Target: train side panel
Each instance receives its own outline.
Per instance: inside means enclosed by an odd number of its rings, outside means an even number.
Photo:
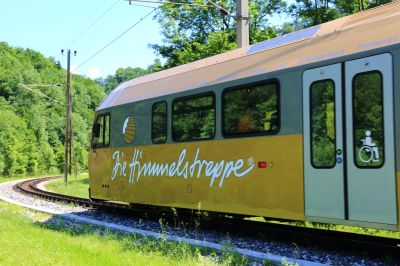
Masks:
[[[395,49],[397,50],[392,51],[394,62],[393,66],[394,88],[394,100],[395,122],[394,120],[395,126],[395,134],[396,156],[396,160],[397,182],[397,205],[398,221],[398,225],[397,230],[400,231],[400,103],[400,63],[400,49]]]
[[[207,141],[165,145],[144,146],[112,149],[100,149],[90,154],[91,176],[90,184],[92,197],[96,198],[164,206],[170,206],[259,216],[304,220],[302,149],[301,151],[302,135],[289,135],[285,136],[264,137],[217,141]]]

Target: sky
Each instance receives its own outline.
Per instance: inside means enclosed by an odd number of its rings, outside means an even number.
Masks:
[[[162,38],[159,25],[154,18],[154,13],[138,24],[124,35],[106,48],[93,58],[84,63],[89,58],[150,12],[152,8],[131,5],[125,0],[68,0],[64,1],[46,0],[0,0],[0,41],[5,42],[14,47],[29,48],[40,52],[47,57],[54,57],[65,69],[67,62],[66,52],[61,56],[60,49],[77,51],[77,56],[71,56],[71,72],[89,77],[93,79],[113,74],[120,67],[138,67],[147,68],[157,57],[148,44],[162,44]],[[276,21],[281,21],[281,17],[275,17]]]
[[[66,68],[67,60],[66,53],[62,56],[60,51],[69,49],[77,51],[77,56],[71,56],[71,67],[73,72],[93,78],[102,77],[112,74],[120,67],[146,67],[154,62],[157,57],[148,45],[161,43],[162,38],[158,24],[153,18],[154,13],[140,23],[88,62],[76,69],[79,65],[153,10],[147,7],[134,6],[123,0],[69,0],[65,1],[43,0],[22,0],[14,1],[0,0],[0,41],[5,42],[14,47],[29,48],[40,52],[47,57],[53,57],[61,62],[62,66]]]

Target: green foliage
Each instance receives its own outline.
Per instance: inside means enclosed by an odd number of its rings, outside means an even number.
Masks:
[[[375,7],[384,4],[392,2],[391,0],[379,0],[375,1],[361,0],[297,0],[289,6],[288,11],[297,21],[297,27],[300,28],[312,26],[316,25],[333,20],[337,18],[356,13],[360,11]]]
[[[383,82],[381,74],[378,72],[366,72],[368,73],[358,74],[354,79],[354,132],[354,147],[355,151],[358,156],[355,156],[357,166],[381,166],[384,161],[384,142],[383,119]],[[369,144],[364,142],[366,139],[368,130],[371,135],[369,136],[374,147],[370,147],[376,151],[374,152],[367,148],[359,153],[360,149],[365,145],[369,146]]]
[[[152,73],[160,71],[164,68],[162,68],[161,60],[159,59],[155,59],[153,63],[154,64],[149,65],[147,68],[148,73]]]
[[[0,247],[0,265],[11,265],[16,263],[20,265],[135,265],[200,265],[204,266],[213,265],[249,265],[253,262],[237,252],[228,239],[222,243],[223,249],[220,253],[212,249],[192,245],[182,242],[167,241],[164,236],[159,239],[133,234],[119,232],[108,228],[85,224],[72,221],[67,221],[63,218],[26,209],[0,201]],[[267,261],[261,265],[273,265]],[[35,260],[31,258],[41,258]]]
[[[311,89],[311,134],[312,156],[312,164],[317,167],[330,167],[335,164],[336,155],[335,146],[335,116],[334,112],[335,108],[335,90],[333,80],[323,80],[312,84]]]
[[[275,83],[256,85],[228,91],[223,95],[224,109],[223,108],[224,125],[223,132],[228,135],[243,134],[261,134],[276,131],[278,126],[277,121],[277,105],[278,101],[277,96],[277,88]]]
[[[156,17],[161,27],[161,32],[164,38],[162,44],[155,44],[149,45],[157,54],[167,59],[164,69],[180,65],[225,52],[236,48],[236,20],[231,16],[224,16],[218,9],[205,7],[182,5],[163,5]],[[272,0],[268,1],[256,0],[249,0],[249,20],[250,44],[267,40],[293,31],[327,22],[337,18],[391,2],[390,0],[379,0],[375,1],[361,0],[353,0],[349,1],[339,0],[297,0],[293,1],[283,0]],[[284,12],[295,21],[279,25],[272,25],[270,20],[273,15]],[[216,2],[234,16],[236,12],[236,0],[221,0]],[[183,2],[190,3],[203,4],[206,2],[199,0],[184,0]]]
[[[197,139],[205,139],[212,138],[215,134],[215,116],[214,97],[207,95],[184,99],[174,102],[173,109],[173,116],[172,120],[173,126],[173,139],[179,141]]]
[[[188,5],[163,5],[160,12],[155,16],[160,24],[164,38],[162,45],[151,45],[152,48],[160,55],[167,59],[164,69],[190,62],[234,49],[236,46],[236,23],[233,17],[222,15],[219,10],[213,8],[186,6]],[[269,15],[278,12],[282,12],[286,5],[285,1],[279,0],[264,1],[260,0],[249,0],[250,32],[250,43],[254,43],[275,37],[279,34],[277,29],[269,24]],[[231,14],[235,14],[236,1],[232,0],[223,0],[216,3],[228,10]],[[204,4],[204,2],[199,0],[191,1],[187,0],[182,2]]]
[[[24,120],[17,116],[10,107],[3,97],[0,97],[0,143],[0,173],[11,176],[17,174],[36,174],[38,170],[38,164],[37,160],[38,154],[38,150],[34,145],[35,136],[32,130],[28,130],[27,125]]]
[[[296,18],[301,21],[301,27],[307,27],[317,25],[335,19],[339,17],[339,11],[336,7],[333,0],[296,0],[296,2],[289,7],[289,12]]]
[[[96,79],[96,82],[103,86],[106,94],[110,93],[114,89],[120,84],[124,82],[144,75],[160,71],[163,69],[160,59],[155,59],[154,62],[145,69],[138,67],[133,68],[133,67],[122,68],[118,68],[114,75],[109,75],[105,78],[100,78]]]
[[[183,44],[183,49],[175,51],[174,52],[176,58],[174,62],[179,65],[194,61],[199,60],[203,58],[208,57],[225,52],[225,51],[232,50],[236,48],[236,43],[232,42],[228,33],[224,32],[210,32],[209,37],[205,43],[202,43],[197,41],[191,42],[187,42]]]
[[[113,75],[108,75],[107,78],[103,79],[101,78],[96,81],[105,87],[105,91],[107,94],[109,93],[120,84],[131,79],[145,75],[149,73],[149,71],[142,68],[136,67],[137,68],[128,67],[126,68],[118,68],[115,74]],[[156,61],[154,65],[150,66],[152,72],[157,70],[157,62],[161,64],[159,61]]]
[[[0,233],[0,265],[108,265],[229,265],[223,261],[219,262],[215,252],[208,256],[203,248],[194,247],[184,243],[176,243],[152,238],[148,238],[133,234],[122,234],[109,229],[80,223],[67,222],[61,218],[17,207],[4,202],[0,202],[0,225],[2,229]]]
[[[66,71],[59,68],[54,59],[48,59],[39,53],[29,49],[13,48],[2,42],[0,46],[0,176],[29,175],[35,175],[41,173],[58,172],[63,169],[65,122],[65,107],[47,100],[23,88],[17,84],[65,84]],[[90,132],[94,114],[94,110],[105,96],[102,87],[88,78],[72,75],[71,88],[73,96],[74,139],[77,150],[77,164],[80,169],[87,169],[87,151],[89,147]],[[65,95],[64,87],[39,87],[34,89],[64,103]]]
[[[154,104],[152,110],[152,139],[153,143],[165,143],[167,140],[167,104],[165,101],[163,101]]]

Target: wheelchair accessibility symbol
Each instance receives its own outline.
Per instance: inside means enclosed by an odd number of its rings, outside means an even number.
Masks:
[[[363,144],[359,151],[358,155],[360,160],[365,163],[374,162],[379,162],[380,160],[379,152],[378,148],[375,143],[372,142],[371,131],[367,130],[366,132],[365,130],[365,138],[361,139],[362,145]]]

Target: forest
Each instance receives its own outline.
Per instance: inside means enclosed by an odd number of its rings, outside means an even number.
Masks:
[[[66,72],[54,58],[47,58],[38,52],[28,48],[12,47],[4,42],[0,42],[0,176],[35,175],[61,172],[64,164],[65,107],[31,92],[19,84],[65,84]],[[94,80],[78,75],[72,75],[73,114],[75,151],[78,171],[87,171],[87,158],[90,142],[91,129],[95,109],[106,95],[120,83],[133,78],[190,62],[227,51],[236,48],[236,35],[234,18],[222,15],[217,9],[210,10],[180,5],[164,5],[154,17],[160,25],[163,42],[159,44],[148,44],[156,55],[166,60],[163,65],[158,58],[146,69],[135,67],[119,68],[114,75]],[[325,22],[390,2],[386,0],[367,1],[361,0],[352,1],[334,0],[297,0],[293,1],[275,0],[266,1],[260,0],[249,0],[250,28],[250,43],[255,43],[297,30]],[[60,102],[65,102],[65,86],[48,86],[35,89]],[[270,19],[272,14],[286,14],[292,22],[279,25],[272,25]],[[235,0],[222,0],[217,3],[233,14],[235,9]],[[184,1],[189,3],[194,1]]]

